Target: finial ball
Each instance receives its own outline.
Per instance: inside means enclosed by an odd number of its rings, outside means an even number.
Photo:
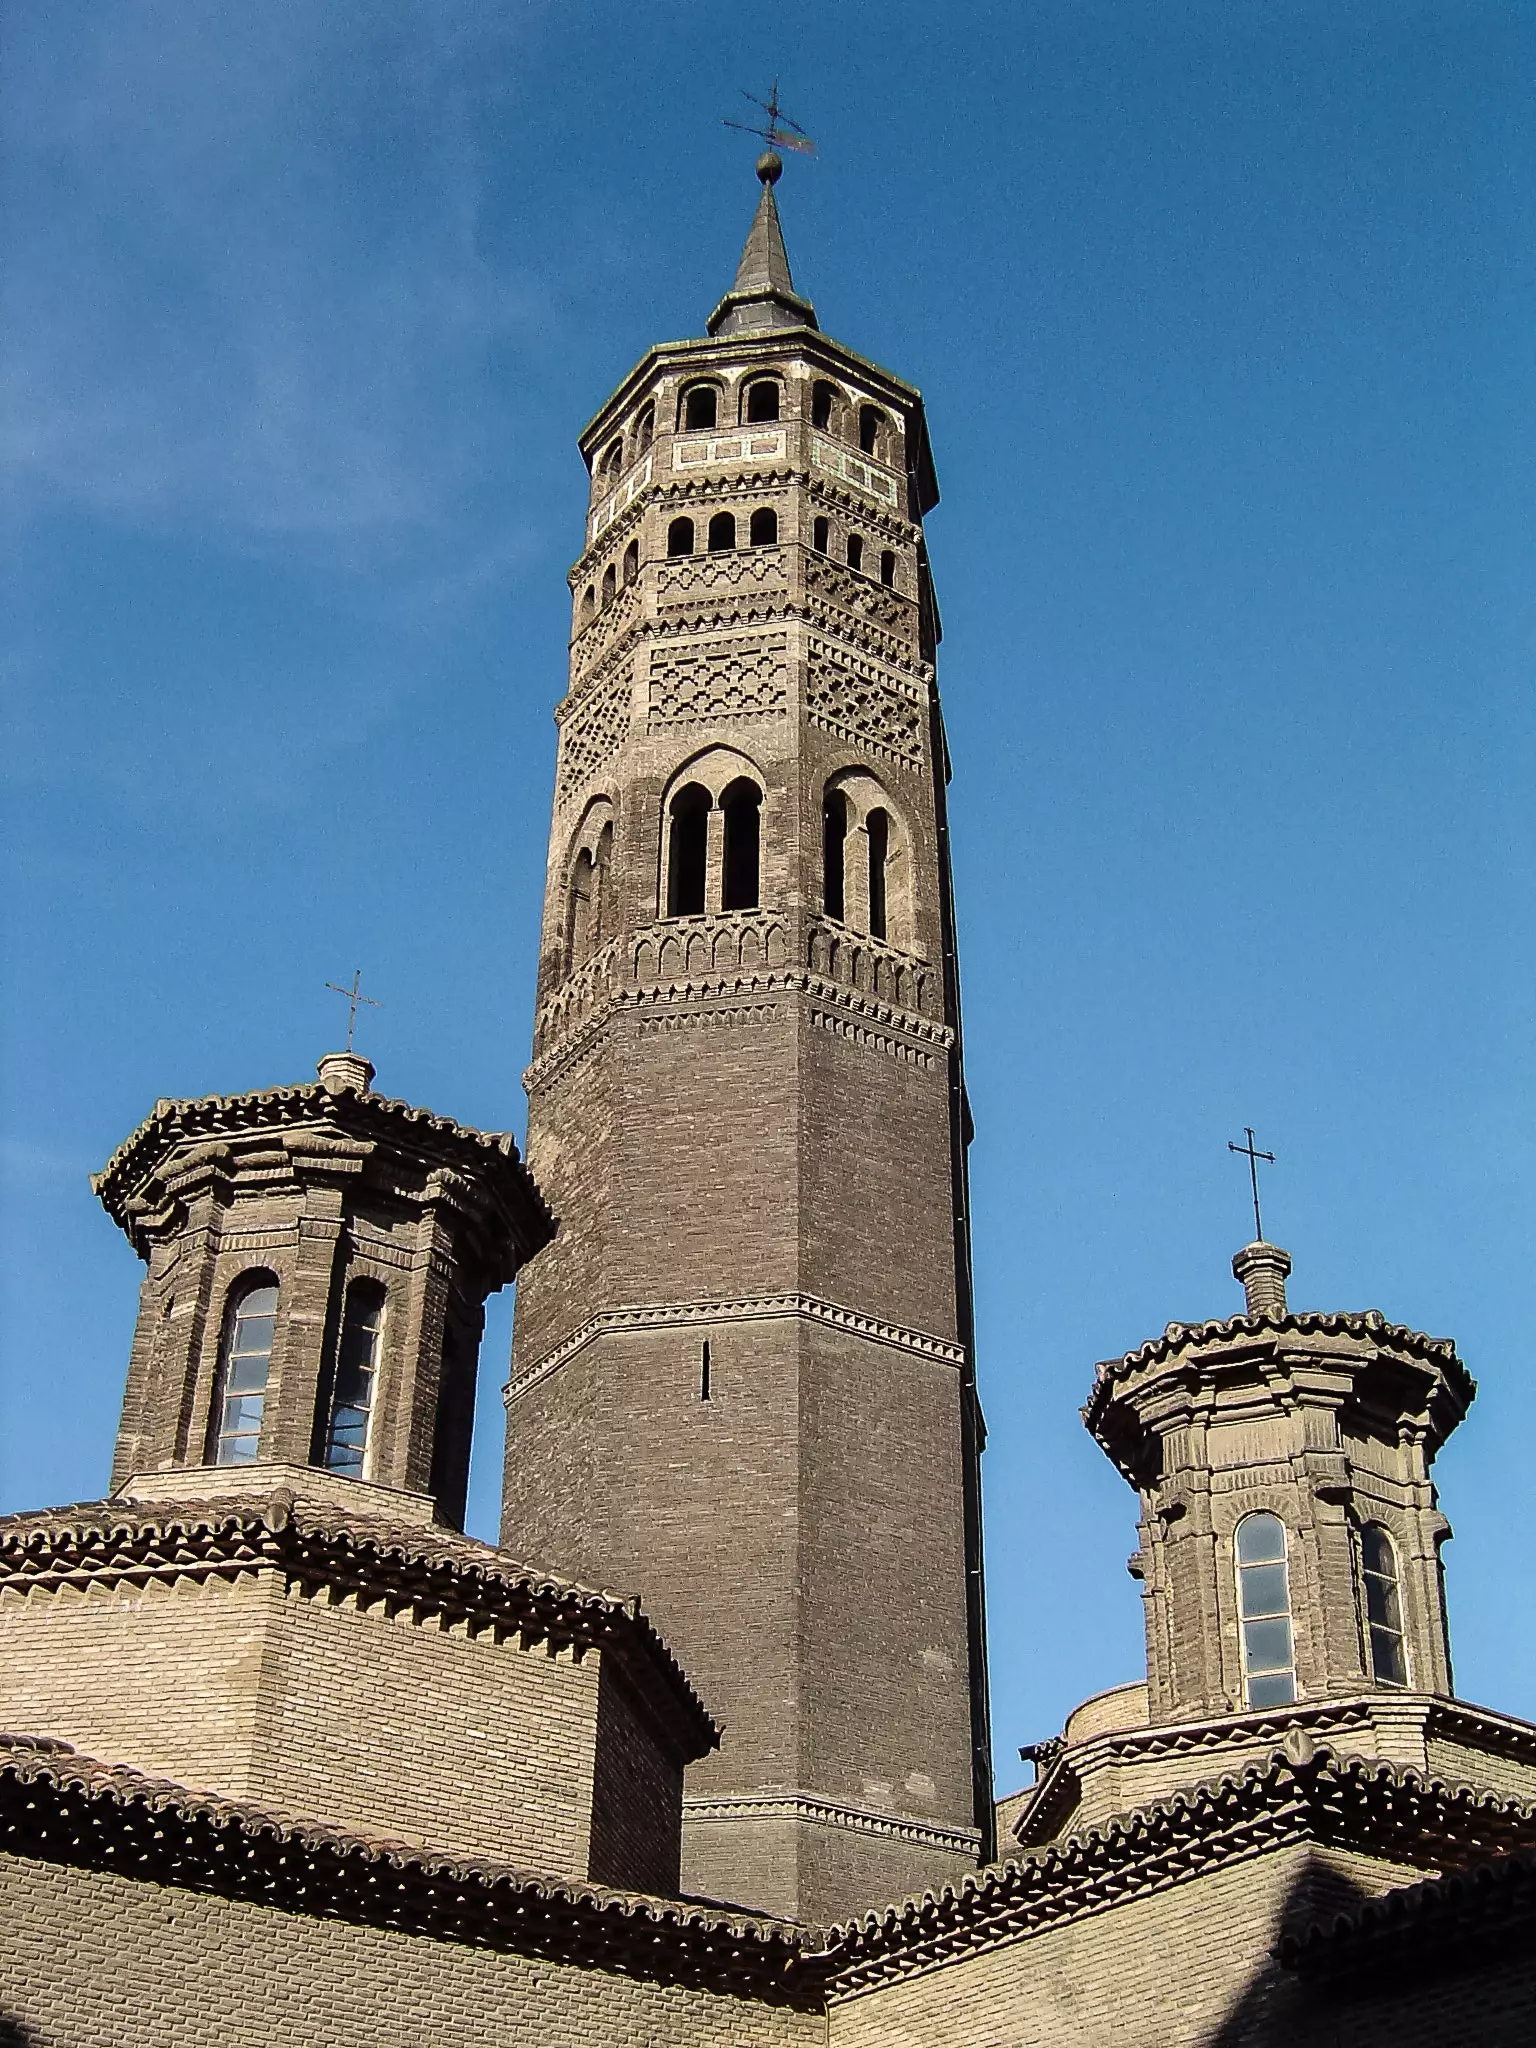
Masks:
[[[768,149],[757,159],[756,170],[759,179],[766,185],[771,185],[777,182],[782,173],[783,166],[781,157],[774,150]]]

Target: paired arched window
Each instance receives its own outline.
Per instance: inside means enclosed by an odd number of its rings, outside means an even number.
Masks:
[[[385,1302],[384,1289],[375,1282],[358,1281],[347,1292],[326,1435],[323,1463],[330,1469],[360,1478],[364,1471],[375,1390]]]
[[[270,1366],[278,1298],[278,1284],[269,1274],[247,1277],[232,1295],[227,1315],[214,1399],[211,1462],[220,1465],[246,1464],[257,1461]]]
[[[748,385],[745,397],[744,421],[749,424],[776,422],[780,417],[780,387],[777,379],[763,378]]]
[[[862,453],[879,457],[883,452],[884,417],[877,407],[866,405],[859,410],[859,443]]]
[[[830,532],[828,518],[819,516],[813,519],[812,534],[812,544],[815,551],[824,555],[829,551]]]
[[[818,381],[813,385],[812,400],[812,426],[829,431],[833,426],[838,402],[838,393],[835,385],[825,381]]]
[[[728,912],[758,908],[760,897],[761,790],[756,783],[743,776],[723,791],[720,803],[724,827],[722,908]]]
[[[651,447],[654,436],[654,426],[655,416],[653,404],[648,403],[642,410],[636,422],[634,447],[636,458],[644,454]]]
[[[635,581],[638,574],[639,560],[638,540],[631,540],[624,552],[622,581],[625,588]]]
[[[713,912],[737,912],[758,909],[761,899],[763,789],[740,756],[721,748],[702,756],[666,804],[664,899],[667,917],[697,917]]]
[[[731,512],[719,512],[710,519],[708,530],[708,548],[711,553],[730,551],[736,547],[736,520]]]
[[[1235,1543],[1236,1568],[1245,1698],[1251,1708],[1289,1705],[1297,1698],[1285,1527],[1277,1516],[1264,1512],[1248,1515],[1238,1526]]]
[[[826,916],[841,922],[845,916],[845,861],[848,824],[848,802],[842,791],[830,790],[825,795],[823,809],[823,899]]]
[[[669,557],[691,556],[695,549],[695,527],[691,518],[679,517],[670,522],[667,535],[667,552]]]
[[[757,508],[751,513],[749,525],[749,537],[751,546],[775,545],[778,539],[778,520],[776,511],[773,507]]]
[[[864,544],[861,536],[851,532],[847,537],[846,548],[846,557],[848,565],[853,571],[862,571]]]
[[[697,384],[686,390],[682,401],[680,427],[685,432],[713,430],[717,425],[719,396],[717,387],[712,384]]]
[[[1379,1524],[1367,1524],[1358,1532],[1365,1625],[1370,1672],[1377,1684],[1405,1689],[1409,1681],[1397,1559],[1393,1542],[1387,1530]]]
[[[708,816],[713,804],[709,790],[691,782],[678,791],[671,801],[669,821],[667,906],[669,916],[697,916],[705,912],[708,851]]]

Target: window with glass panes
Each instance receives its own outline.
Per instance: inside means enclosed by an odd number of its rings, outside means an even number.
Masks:
[[[227,1329],[216,1403],[213,1463],[223,1465],[255,1462],[258,1456],[261,1427],[270,1366],[278,1293],[277,1285],[267,1282],[247,1287],[237,1300]]]
[[[1407,1687],[1408,1675],[1397,1564],[1393,1543],[1386,1529],[1376,1524],[1367,1524],[1359,1531],[1366,1627],[1371,1671],[1376,1683],[1394,1687]]]
[[[1238,1527],[1236,1539],[1237,1574],[1246,1700],[1250,1707],[1285,1705],[1295,1701],[1296,1691],[1285,1529],[1279,1518],[1266,1512],[1248,1516]]]
[[[384,1312],[383,1292],[369,1286],[353,1286],[348,1293],[339,1348],[330,1421],[326,1443],[325,1464],[331,1469],[360,1478],[364,1468],[376,1377],[378,1348]]]

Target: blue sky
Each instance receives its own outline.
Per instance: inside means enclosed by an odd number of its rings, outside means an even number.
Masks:
[[[156,1099],[301,1079],[340,1033],[333,981],[359,965],[385,1005],[365,1026],[383,1087],[471,1122],[520,1130],[557,700],[586,489],[574,433],[649,342],[695,333],[729,278],[755,201],[751,145],[719,124],[775,75],[822,156],[789,166],[779,194],[796,275],[831,332],[925,389],[944,497],[928,524],[940,595],[971,1095],[994,1684],[1000,1775],[1080,1697],[1141,1670],[1132,1499],[1077,1420],[1095,1360],[1240,1301],[1227,1261],[1251,1230],[1243,1168],[1224,1148],[1250,1122],[1276,1153],[1265,1222],[1294,1255],[1297,1306],[1366,1307],[1458,1340],[1482,1392],[1440,1464],[1459,1690],[1536,1716],[1536,1635],[1521,1555],[1536,1411],[1531,1358],[1532,381],[1536,20],[1529,6],[1056,0],[1001,6],[481,0],[55,0],[12,14],[3,61],[7,204],[0,219],[6,840],[0,1509],[94,1496],[104,1487],[139,1273],[85,1181]],[[510,1302],[495,1303],[487,1340],[471,1526],[492,1533]]]

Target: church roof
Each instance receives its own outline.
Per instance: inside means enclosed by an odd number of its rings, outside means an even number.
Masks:
[[[775,152],[769,150],[759,159],[758,172],[763,188],[732,286],[708,318],[710,336],[796,327],[818,327],[813,304],[795,292],[773,190],[783,166]]]
[[[1311,1981],[1342,1980],[1354,1988],[1364,1980],[1400,1983],[1461,1957],[1481,1955],[1497,1945],[1507,1956],[1514,1947],[1528,1952],[1536,1925],[1536,1854],[1528,1850],[1383,1894],[1350,1912],[1287,1936],[1278,1948],[1281,1962]]]
[[[360,1591],[454,1619],[469,1617],[523,1632],[554,1647],[595,1647],[614,1657],[630,1686],[688,1762],[717,1747],[720,1731],[638,1600],[553,1577],[489,1545],[446,1529],[396,1528],[365,1515],[302,1504],[284,1487],[267,1499],[213,1500],[162,1507],[111,1499],[0,1519],[0,1588],[66,1584],[76,1588],[123,1579],[224,1576],[274,1567],[303,1582]]]
[[[819,2008],[822,1973],[792,1926],[765,1916],[623,1892],[576,1880],[553,1878],[489,1859],[455,1855],[281,1814],[237,1800],[214,1797],[77,1754],[66,1743],[0,1732],[0,1841],[14,1853],[111,1870],[119,1877],[172,1884],[294,1912],[613,1970],[655,1981],[705,1985],[770,2003]]]
[[[1324,1841],[1395,1862],[1440,1870],[1468,1868],[1495,1855],[1536,1845],[1536,1805],[1363,1758],[1336,1759],[1326,1747],[1295,1739],[1267,1761],[1148,1805],[1114,1821],[859,1918],[830,1932],[826,1945],[837,1966],[833,1989],[846,1995],[977,1950],[1006,1944],[1044,1927],[1128,1901],[1220,1863],[1300,1841]]]

